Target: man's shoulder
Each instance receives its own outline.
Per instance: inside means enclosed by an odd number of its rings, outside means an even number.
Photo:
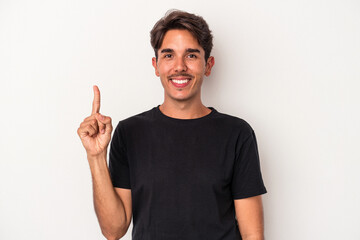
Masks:
[[[243,118],[239,117],[235,115],[230,114],[217,111],[215,118],[219,124],[223,124],[221,125],[227,126],[233,129],[238,129],[242,131],[243,132],[247,132],[249,133],[253,131],[253,129],[249,122]]]
[[[135,127],[140,125],[150,123],[148,122],[154,121],[154,112],[156,107],[154,107],[150,109],[139,113],[125,118],[121,120],[118,122],[118,126],[129,128],[130,127],[135,126]]]
[[[145,121],[150,120],[154,118],[154,111],[156,107],[154,107],[150,109],[139,113],[128,117],[120,121],[126,123],[140,121]]]

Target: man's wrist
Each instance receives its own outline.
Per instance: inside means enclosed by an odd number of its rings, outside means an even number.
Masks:
[[[92,155],[88,154],[87,157],[89,165],[91,170],[98,169],[104,169],[106,167],[107,169],[107,153],[105,150],[103,153],[96,155]]]
[[[101,153],[96,155],[87,154],[87,157],[88,161],[99,161],[106,160],[107,156],[107,151],[105,151]]]

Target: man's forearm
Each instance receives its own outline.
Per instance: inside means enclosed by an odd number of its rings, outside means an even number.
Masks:
[[[244,240],[264,240],[264,236],[263,234],[259,234],[259,235],[244,236],[241,238]]]
[[[108,239],[118,239],[122,237],[126,233],[127,229],[126,218],[126,214],[124,205],[120,198],[116,193],[113,187],[107,165],[106,154],[103,155],[103,156],[95,158],[89,157],[88,158],[92,176],[93,188],[93,194],[94,206],[95,210],[103,235]]]

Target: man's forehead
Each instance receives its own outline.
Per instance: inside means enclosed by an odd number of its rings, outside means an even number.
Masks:
[[[197,52],[203,52],[204,50],[201,46],[196,38],[187,30],[172,29],[172,30],[167,31],[164,37],[160,49],[159,47],[159,52],[165,52],[176,51]]]

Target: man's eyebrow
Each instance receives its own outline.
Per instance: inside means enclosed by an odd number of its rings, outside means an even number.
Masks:
[[[188,53],[200,53],[200,50],[198,49],[191,48],[187,48],[186,51]],[[174,52],[174,50],[169,48],[164,48],[166,49],[163,49],[159,52],[162,53],[170,53]]]
[[[185,50],[187,51],[185,52],[192,53],[196,53],[194,52],[199,53],[200,53],[200,50],[198,49],[189,48]]]
[[[169,48],[164,48],[166,49],[162,49],[161,52],[162,53],[169,53],[174,52],[174,50]]]

